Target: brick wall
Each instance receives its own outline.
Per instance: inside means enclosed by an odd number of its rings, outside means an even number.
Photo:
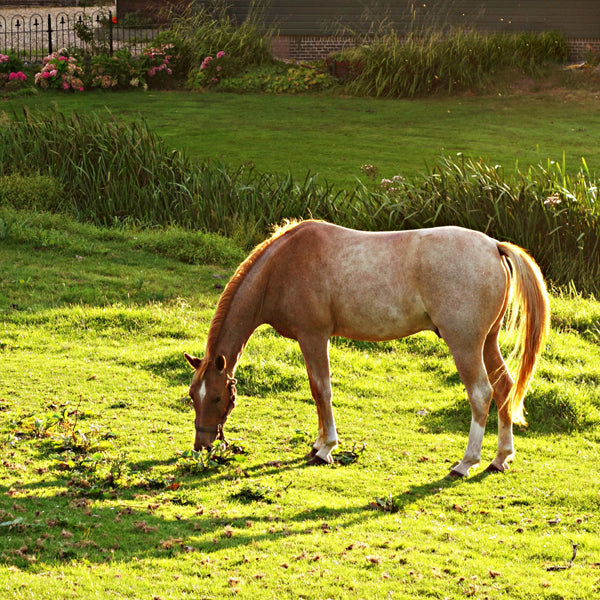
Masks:
[[[288,50],[288,55],[282,58],[297,60],[311,61],[321,59],[326,57],[331,53],[339,51],[350,45],[351,39],[338,36],[280,36],[279,40],[284,39]],[[274,46],[274,54],[276,50]]]
[[[572,61],[577,62],[585,60],[589,54],[595,54],[596,56],[600,56],[600,39],[572,39],[568,40],[569,52],[569,59]]]
[[[325,58],[331,53],[339,51],[352,45],[353,41],[351,37],[335,36],[293,35],[282,35],[271,41],[274,55],[278,58],[286,60],[305,61],[312,61]],[[580,38],[567,40],[569,52],[568,60],[575,62],[582,61],[592,52],[600,54],[600,38],[593,39],[589,38],[585,39]]]

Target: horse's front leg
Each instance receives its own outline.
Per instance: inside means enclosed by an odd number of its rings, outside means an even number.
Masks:
[[[328,464],[333,462],[332,451],[339,445],[332,405],[332,393],[328,352],[329,340],[309,340],[298,340],[305,359],[310,384],[311,392],[317,406],[318,420],[318,435],[310,454],[310,463],[315,464]]]

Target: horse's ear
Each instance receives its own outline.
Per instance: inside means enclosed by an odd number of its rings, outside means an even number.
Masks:
[[[190,365],[190,366],[196,370],[198,369],[201,363],[201,359],[191,355],[187,353],[183,353],[187,361]]]
[[[226,362],[226,358],[222,355],[218,355],[215,359],[215,366],[217,370],[221,373],[225,370],[227,364]]]

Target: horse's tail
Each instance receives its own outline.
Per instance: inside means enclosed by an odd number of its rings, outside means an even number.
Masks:
[[[509,307],[507,328],[516,332],[516,341],[513,353],[518,365],[514,383],[506,400],[506,410],[515,424],[527,425],[524,415],[523,400],[535,370],[537,361],[543,350],[550,324],[550,316],[548,294],[541,271],[533,259],[521,248],[507,242],[498,242],[499,253],[508,258],[512,266],[512,276],[511,280],[512,292]]]

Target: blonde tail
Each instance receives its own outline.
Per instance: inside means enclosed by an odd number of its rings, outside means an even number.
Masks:
[[[514,383],[506,400],[508,413],[515,424],[526,425],[523,401],[534,373],[538,359],[543,351],[550,324],[549,300],[543,276],[537,264],[522,248],[507,242],[498,242],[499,253],[508,258],[512,266],[512,290],[507,328],[516,331],[517,339],[514,352],[518,365]]]

